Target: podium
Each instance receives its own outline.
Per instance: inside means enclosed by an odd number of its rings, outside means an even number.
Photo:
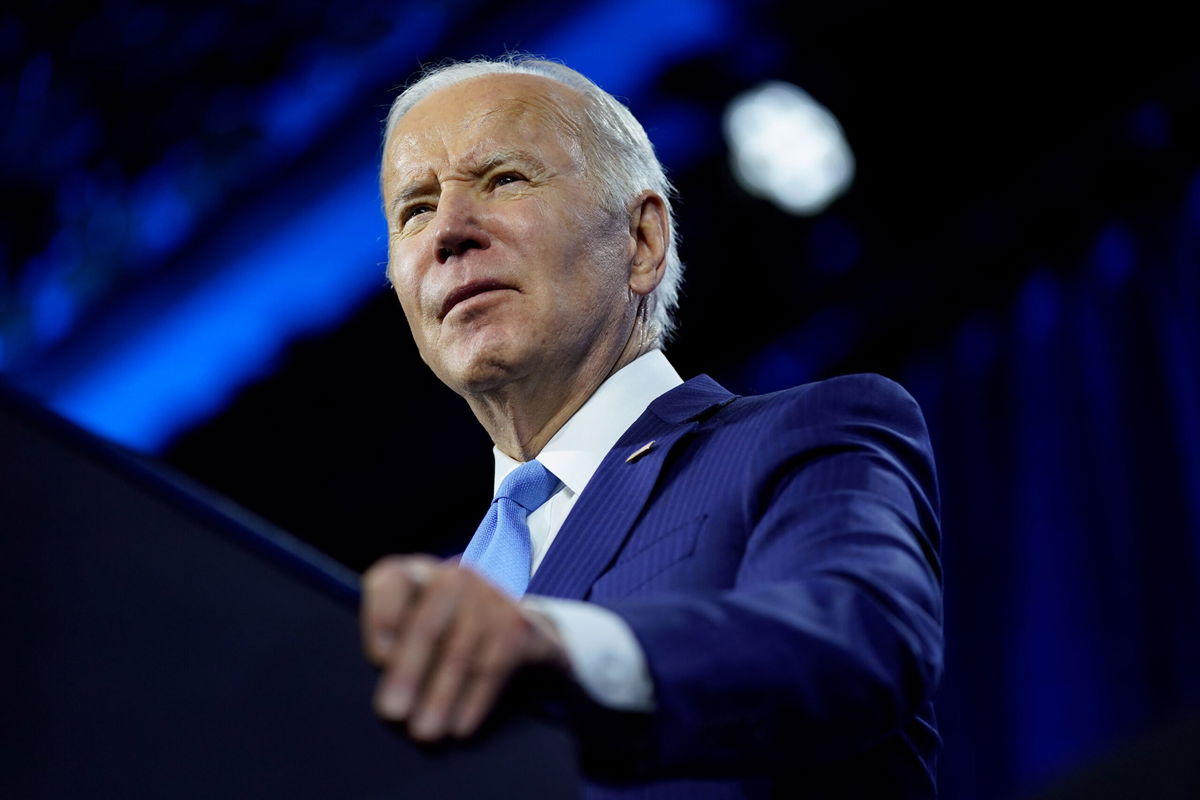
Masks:
[[[511,708],[470,743],[431,748],[416,745],[374,717],[370,705],[376,672],[362,659],[357,626],[357,575],[293,538],[153,462],[93,437],[0,385],[0,734],[0,796],[11,798],[572,798],[580,793],[575,741],[564,725],[533,707]]]

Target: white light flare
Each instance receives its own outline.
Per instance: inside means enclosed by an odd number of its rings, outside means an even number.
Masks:
[[[724,116],[724,130],[730,149],[731,166],[738,181],[747,192],[770,200],[788,212],[799,215],[816,215],[848,188],[854,176],[855,160],[835,116],[803,90],[789,83],[773,80],[743,93],[729,103]]]

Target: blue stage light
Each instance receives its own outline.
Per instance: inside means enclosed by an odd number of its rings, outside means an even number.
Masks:
[[[162,449],[176,433],[220,410],[242,384],[268,370],[290,339],[334,325],[387,284],[382,265],[386,258],[382,224],[378,215],[377,175],[373,164],[352,175],[290,219],[290,223],[263,236],[253,248],[224,267],[194,291],[141,322],[135,335],[126,336],[57,388],[47,400],[52,408],[87,428],[133,448],[152,452]]]
[[[717,0],[608,0],[585,6],[531,49],[533,53],[561,60],[589,77],[604,89],[627,100],[633,99],[646,82],[664,66],[724,40],[732,34],[736,18],[730,3]]]

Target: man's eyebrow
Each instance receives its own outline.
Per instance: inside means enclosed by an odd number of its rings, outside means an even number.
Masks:
[[[517,148],[507,148],[492,151],[476,159],[469,160],[466,165],[467,171],[476,176],[481,176],[499,167],[512,164],[543,171],[547,167],[542,159],[529,151]],[[436,181],[431,177],[410,180],[394,193],[389,202],[389,209],[392,214],[396,213],[407,203],[416,198],[437,194]]]
[[[389,202],[389,211],[394,214],[410,201],[416,198],[434,193],[429,180],[415,180],[407,183],[393,194]]]
[[[543,160],[529,151],[515,148],[506,148],[488,153],[477,160],[472,167],[472,171],[478,174],[483,174],[503,165],[513,163],[540,168],[545,168]]]

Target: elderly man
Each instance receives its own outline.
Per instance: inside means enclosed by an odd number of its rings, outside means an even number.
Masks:
[[[389,232],[389,274],[423,359],[443,382],[464,397],[495,445],[496,498],[460,563],[417,556],[384,558],[364,576],[363,635],[367,656],[382,668],[375,709],[422,740],[469,736],[478,728],[515,672],[538,664],[563,672],[599,707],[641,722],[651,744],[630,757],[646,797],[809,797],[934,797],[934,762],[939,744],[930,701],[941,671],[941,585],[935,476],[927,434],[917,405],[897,385],[876,376],[850,376],[761,397],[736,397],[704,376],[683,383],[662,354],[680,281],[667,182],[644,131],[624,106],[577,72],[543,60],[511,59],[450,65],[428,74],[398,97],[388,118],[380,180]],[[588,792],[622,791],[593,784]]]

